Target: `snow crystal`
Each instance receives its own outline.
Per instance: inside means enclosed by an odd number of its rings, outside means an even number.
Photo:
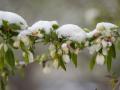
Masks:
[[[26,29],[28,25],[27,24],[25,20],[19,15],[18,14],[6,11],[0,11],[0,27],[2,24],[2,20],[8,21],[9,24],[16,24],[22,28],[20,29]]]
[[[76,25],[72,24],[68,24],[64,25],[57,29],[56,32],[58,34],[58,38],[66,37],[67,38],[71,40],[80,42],[85,40],[86,36],[86,32],[84,31],[83,30],[83,29]]]
[[[44,30],[47,34],[49,34],[52,28],[52,24],[53,25],[58,23],[55,21],[39,21],[35,23],[30,27],[29,28],[30,30],[34,32],[35,31],[36,32],[40,30]]]

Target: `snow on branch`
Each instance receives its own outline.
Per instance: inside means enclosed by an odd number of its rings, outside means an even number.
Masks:
[[[120,36],[118,29],[119,28],[117,25],[107,22],[101,22],[96,25],[95,29],[92,29],[94,30],[88,32],[77,25],[72,24],[68,24],[60,26],[59,25],[56,21],[39,21],[35,23],[31,26],[28,26],[26,21],[20,16],[18,14],[6,11],[0,11],[0,35],[3,40],[0,44],[0,77],[2,77],[1,82],[6,82],[1,84],[4,86],[8,79],[7,79],[9,75],[13,74],[13,71],[15,74],[16,69],[20,69],[24,65],[26,65],[35,61],[42,65],[44,69],[43,70],[44,73],[50,72],[49,67],[50,66],[61,68],[60,67],[66,70],[66,64],[72,61],[76,68],[77,66],[77,57],[80,51],[81,51],[86,48],[87,48],[92,56],[92,58],[90,64],[90,68],[93,69],[96,63],[97,64],[101,65],[106,64],[109,72],[111,69],[112,64],[112,60],[115,59],[116,55],[116,50],[115,45],[118,40]],[[47,45],[49,45],[48,52],[45,53],[40,55],[34,55],[35,44],[39,44],[43,43]],[[21,49],[23,54],[23,60],[19,60],[19,58],[16,59],[15,56],[13,49]],[[52,65],[51,64],[52,61]]]

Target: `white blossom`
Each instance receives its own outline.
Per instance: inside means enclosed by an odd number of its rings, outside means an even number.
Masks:
[[[108,42],[108,45],[109,47],[112,46],[112,42]]]
[[[24,30],[20,32],[17,38],[17,40],[21,41],[20,40],[26,45],[26,46],[30,44],[30,40],[28,36],[29,35],[32,33],[28,30]]]
[[[34,60],[34,57],[32,53],[33,52],[28,51],[28,53],[23,52],[23,56],[26,57],[27,54],[28,58],[28,59],[31,64]]]
[[[101,54],[97,54],[96,61],[97,64],[102,65],[104,64],[105,60],[104,56]]]
[[[69,50],[68,47],[67,43],[63,43],[61,47],[64,52],[67,53],[68,53]]]
[[[104,40],[102,40],[102,44],[103,48],[106,48],[108,46],[108,42]]]
[[[86,33],[83,29],[76,25],[72,24],[68,24],[64,25],[57,29],[56,32],[58,34],[58,38],[66,37],[67,38],[71,40],[80,42],[85,40],[86,38]]]
[[[58,49],[57,53],[60,55],[62,55],[62,50],[60,49]]]
[[[53,59],[55,57],[56,51],[57,50],[53,50],[51,52],[50,50],[50,55]]]
[[[4,44],[2,42],[0,45],[0,50],[2,48]]]
[[[34,57],[32,52],[29,51],[28,54],[29,61],[31,64],[34,60]]]
[[[93,45],[89,47],[88,47],[90,54],[92,54],[99,51],[101,48],[101,44],[95,44]]]
[[[20,26],[21,29],[26,29],[28,26],[25,20],[19,15],[15,13],[6,11],[0,11],[0,27],[2,24],[2,20],[8,21],[9,24],[15,24],[19,26]]]
[[[53,62],[53,67],[57,68],[58,66],[58,59],[55,59]]]
[[[13,43],[13,45],[15,48],[19,48],[20,44],[20,42],[21,41],[17,40]]]
[[[70,62],[70,58],[69,55],[65,54],[62,56],[62,57],[65,62],[68,63]]]
[[[8,48],[8,47],[5,43],[4,45],[4,51],[7,52]]]
[[[102,51],[102,52],[103,55],[107,55],[108,51],[108,49],[107,48],[103,48]]]
[[[50,52],[51,51],[56,49],[54,44],[50,44],[49,47]]]

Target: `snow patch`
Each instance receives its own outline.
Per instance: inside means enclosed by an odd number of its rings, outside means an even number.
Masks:
[[[86,38],[86,33],[87,32],[83,31],[83,29],[76,25],[72,24],[68,24],[64,25],[57,29],[56,32],[58,34],[58,38],[66,37],[67,38],[71,40],[80,42],[85,40]]]
[[[15,13],[6,11],[0,11],[0,26],[2,26],[2,20],[8,21],[9,24],[16,24],[22,28],[20,29],[26,29],[28,26],[26,21],[19,15]]]
[[[50,32],[53,28],[51,27],[55,24],[59,24],[55,21],[39,21],[35,23],[30,27],[29,28],[31,31],[36,32],[40,30],[44,30],[45,32],[45,33],[49,34]]]

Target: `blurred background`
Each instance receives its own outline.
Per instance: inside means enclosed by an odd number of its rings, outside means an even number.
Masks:
[[[115,24],[120,25],[120,0],[0,0],[0,10],[10,11],[13,12],[17,13],[25,18],[29,25],[31,25],[35,22],[39,20],[57,20],[60,25],[67,24],[76,24],[82,27],[83,28],[89,28],[92,30],[94,29],[97,22],[103,22],[101,21],[111,22]],[[43,73],[42,68],[39,64],[34,63],[29,65],[25,68],[25,76],[26,77],[22,78],[18,75],[14,76],[15,77],[10,77],[10,81],[9,81],[11,89],[9,90],[111,90],[111,86],[108,79],[105,76],[109,74],[106,69],[106,66],[96,66],[94,70],[90,72],[88,65],[91,56],[89,55],[88,50],[85,50],[80,53],[78,59],[79,63],[78,68],[76,68],[71,64],[67,65],[67,71],[59,70],[51,68],[51,73],[45,74]],[[116,60],[114,60],[113,67],[113,71],[117,73],[119,76],[120,70],[119,72],[120,67],[120,63],[119,58],[120,60],[119,51]],[[36,51],[35,49],[35,54],[45,52],[47,46],[45,46],[41,44],[42,45],[38,45]],[[19,53],[16,50],[17,54],[15,55],[21,56],[21,53]]]

